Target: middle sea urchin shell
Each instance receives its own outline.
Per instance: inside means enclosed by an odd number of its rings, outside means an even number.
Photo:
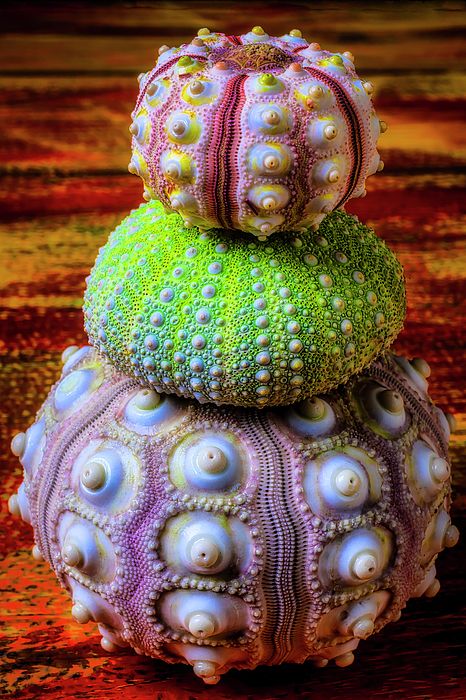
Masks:
[[[290,403],[344,382],[387,348],[402,327],[406,308],[402,267],[385,244],[369,229],[342,212],[334,212],[321,224],[319,236],[284,234],[265,243],[251,241],[245,233],[230,238],[229,233],[217,229],[201,234],[197,228],[185,229],[178,214],[164,215],[160,203],[143,204],[118,226],[97,258],[85,296],[85,326],[92,343],[120,369],[160,391],[217,403],[257,407]]]

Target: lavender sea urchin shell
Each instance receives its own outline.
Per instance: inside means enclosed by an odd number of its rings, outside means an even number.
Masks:
[[[259,27],[240,37],[201,30],[201,36],[178,48],[163,47],[155,68],[141,76],[140,91],[131,126],[133,153],[128,169],[144,179],[146,199],[159,199],[169,208],[181,214],[188,225],[246,230],[262,239],[277,231],[299,231],[319,224],[327,213],[342,206],[349,198],[365,195],[365,178],[383,167],[376,146],[381,128],[370,98],[372,86],[357,77],[351,53],[332,53],[304,40],[297,31],[277,38],[268,35]]]
[[[43,554],[73,598],[72,614],[78,622],[97,622],[105,650],[129,643],[140,654],[192,664],[195,673],[211,684],[230,668],[252,668],[257,665],[314,660],[319,666],[334,658],[340,666],[351,664],[357,643],[396,618],[410,596],[436,593],[435,560],[440,550],[455,543],[458,534],[449,517],[450,483],[447,457],[448,425],[444,415],[428,399],[425,364],[385,355],[333,393],[311,398],[290,408],[261,411],[209,406],[157,394],[100,362],[93,348],[72,349],[65,357],[64,371],[28,432],[15,437],[12,446],[24,466],[24,482],[17,495],[10,497],[10,509],[34,525],[36,555]]]
[[[92,343],[110,359],[116,367],[160,391],[217,403],[259,407],[291,403],[342,383],[373,360],[377,354],[387,349],[402,327],[405,313],[404,277],[400,263],[382,241],[369,229],[342,212],[332,212],[321,225],[318,236],[287,234],[273,237],[267,244],[251,241],[244,233],[232,238],[229,233],[218,229],[202,233],[196,228],[184,229],[179,215],[164,215],[161,203],[151,202],[140,207],[117,227],[99,254],[85,293],[85,326]]]

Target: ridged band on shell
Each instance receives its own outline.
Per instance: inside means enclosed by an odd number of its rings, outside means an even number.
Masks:
[[[234,238],[218,229],[202,233],[196,228],[184,229],[178,214],[164,215],[161,204],[153,202],[141,206],[117,227],[98,256],[85,293],[85,326],[92,343],[120,369],[158,390],[209,402],[257,407],[290,403],[344,382],[387,348],[402,327],[405,313],[405,294],[402,268],[387,246],[369,229],[342,212],[332,212],[321,225],[319,236],[286,234],[264,243],[251,241],[244,233]]]
[[[350,198],[364,196],[366,178],[384,166],[375,147],[382,128],[371,102],[372,85],[357,77],[351,53],[333,53],[303,39],[298,31],[278,37],[269,36],[258,26],[243,36],[229,36],[202,30],[202,35],[176,49],[163,46],[155,68],[140,76],[140,90],[131,125],[133,155],[128,169],[142,178],[145,185],[144,196],[161,200],[168,209],[179,212],[189,226],[246,230],[262,239],[277,231],[300,231],[319,224],[327,213],[342,206]]]
[[[310,660],[321,666],[333,657],[340,666],[351,664],[357,643],[399,616],[409,597],[436,594],[435,561],[442,548],[455,544],[459,533],[449,520],[450,481],[447,451],[449,428],[444,414],[432,404],[427,394],[425,363],[385,355],[341,388],[286,409],[263,411],[212,407],[158,394],[100,362],[95,349],[72,349],[65,357],[63,373],[27,433],[15,436],[11,447],[24,466],[24,481],[17,495],[10,497],[10,509],[34,525],[35,557],[44,556],[73,598],[72,614],[79,623],[98,622],[104,650],[130,644],[137,652],[172,662],[185,661],[208,683],[215,683],[227,669]]]

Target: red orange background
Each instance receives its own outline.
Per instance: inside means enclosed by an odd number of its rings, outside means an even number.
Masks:
[[[377,111],[390,125],[380,144],[386,171],[368,181],[368,196],[347,207],[386,239],[404,264],[408,282],[408,316],[405,329],[396,342],[396,349],[411,356],[422,355],[432,367],[429,391],[440,407],[456,414],[458,427],[451,444],[454,489],[453,520],[461,528],[466,518],[466,403],[465,399],[466,251],[465,5],[459,2],[397,3],[344,3],[326,2],[263,3],[165,2],[140,5],[83,3],[37,4],[18,2],[2,8],[0,55],[0,112],[4,126],[0,146],[0,380],[1,498],[0,529],[1,693],[7,698],[150,698],[339,698],[466,698],[464,627],[465,617],[464,542],[441,555],[438,567],[443,588],[436,599],[411,601],[400,621],[360,646],[355,664],[348,669],[287,666],[250,672],[232,672],[215,688],[204,687],[189,668],[170,666],[123,651],[111,656],[101,649],[95,627],[82,627],[71,621],[69,600],[47,568],[31,559],[32,533],[28,526],[7,514],[6,500],[20,483],[22,470],[7,446],[14,433],[27,427],[59,372],[59,355],[66,345],[85,342],[80,308],[85,279],[98,249],[117,222],[141,201],[141,181],[125,172],[130,153],[129,117],[137,92],[136,75],[154,65],[156,49],[162,44],[176,45],[191,38],[200,26],[240,34],[259,22],[272,35],[298,26],[307,38],[335,51],[352,50],[360,76],[375,82]]]

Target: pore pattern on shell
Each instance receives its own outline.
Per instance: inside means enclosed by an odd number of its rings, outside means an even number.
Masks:
[[[313,397],[289,408],[264,411],[207,406],[158,394],[101,363],[94,349],[69,349],[62,374],[28,431],[15,437],[11,447],[24,466],[24,482],[9,507],[34,526],[35,556],[43,555],[73,599],[72,614],[78,622],[96,621],[107,651],[129,643],[137,652],[172,662],[185,661],[208,683],[215,683],[227,669],[310,660],[321,666],[334,657],[339,665],[349,665],[358,642],[397,618],[409,597],[436,594],[435,561],[440,550],[455,543],[458,534],[449,519],[450,479],[447,452],[449,429],[444,414],[427,398],[426,363],[385,355],[334,393]]]
[[[202,233],[196,228],[184,229],[179,215],[165,215],[159,202],[144,204],[117,227],[98,257],[85,293],[85,326],[91,341],[119,369],[160,391],[217,403],[259,407],[290,403],[341,383],[368,364],[380,352],[386,349],[403,326],[405,310],[405,297],[403,271],[395,256],[372,231],[342,212],[333,212],[322,224],[318,236],[287,234],[264,243],[250,241],[243,233],[234,239],[221,229]]]
[[[246,231],[263,239],[277,231],[300,231],[311,226],[317,228],[326,213],[340,207],[352,197],[365,196],[365,178],[384,167],[375,146],[382,128],[371,103],[372,85],[357,76],[351,54],[329,52],[295,34],[272,38],[257,26],[253,31],[239,37],[207,32],[178,48],[164,47],[155,67],[140,77],[140,90],[131,125],[133,155],[128,169],[143,178],[145,199],[159,199],[169,209],[180,213],[188,226],[217,227]]]

